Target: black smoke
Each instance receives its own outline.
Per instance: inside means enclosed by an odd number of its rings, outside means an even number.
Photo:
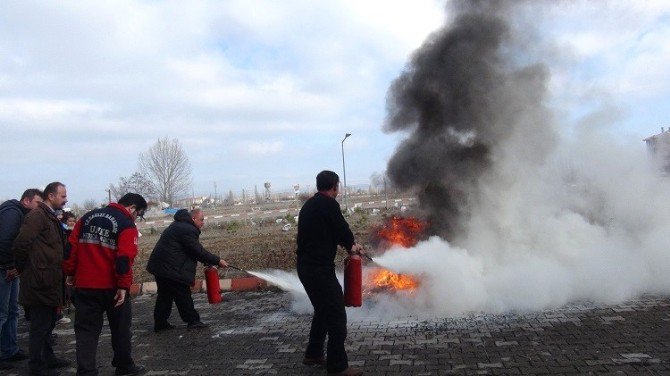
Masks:
[[[483,176],[491,171],[499,158],[502,144],[519,130],[519,126],[542,116],[541,111],[548,71],[540,64],[527,64],[527,60],[516,53],[519,46],[514,27],[514,9],[521,2],[501,1],[460,1],[450,3],[449,12],[453,19],[448,25],[432,34],[414,54],[403,72],[391,85],[387,99],[387,118],[384,127],[386,132],[406,131],[409,135],[398,147],[388,163],[387,174],[396,187],[416,193],[430,223],[431,232],[451,241],[462,231],[471,206],[477,199]]]

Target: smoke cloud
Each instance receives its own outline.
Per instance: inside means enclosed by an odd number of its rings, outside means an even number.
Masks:
[[[614,303],[645,293],[670,293],[670,234],[670,186],[649,159],[639,139],[625,145],[607,132],[608,116],[593,115],[571,133],[555,120],[548,102],[549,69],[535,55],[528,27],[521,33],[515,28],[525,23],[522,2],[498,2],[463,1],[450,3],[453,20],[447,27],[434,33],[414,55],[405,70],[389,89],[386,130],[409,133],[388,163],[388,175],[395,185],[418,194],[421,208],[432,225],[433,237],[411,249],[394,249],[376,260],[393,271],[417,275],[422,281],[422,288],[408,296],[386,296],[373,304],[395,312],[452,315],[475,311],[498,312],[551,308],[579,300]]]
[[[485,179],[494,172],[501,158],[520,158],[528,162],[540,163],[555,144],[555,133],[551,125],[551,116],[544,103],[548,71],[541,63],[523,64],[526,59],[521,59],[523,46],[518,43],[506,15],[512,14],[510,7],[518,3],[500,2],[467,1],[451,3],[456,16],[451,25],[434,33],[415,54],[402,75],[393,82],[388,95],[388,115],[384,130],[411,132],[388,163],[387,173],[394,184],[399,188],[416,192],[434,233],[450,240],[462,233]],[[521,148],[512,155],[506,146],[511,143]]]

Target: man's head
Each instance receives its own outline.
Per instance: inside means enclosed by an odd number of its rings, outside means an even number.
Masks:
[[[117,202],[126,208],[134,218],[135,220],[139,217],[143,216],[148,206],[146,200],[140,195],[136,193],[127,193]]]
[[[55,210],[62,209],[67,202],[67,194],[65,185],[59,182],[52,182],[47,185],[44,190],[43,195],[44,199],[44,203],[50,207]]]
[[[337,197],[339,190],[339,177],[336,173],[332,171],[324,170],[319,173],[316,178],[316,182],[317,190],[321,193],[329,196],[333,198]]]
[[[24,191],[24,192],[20,199],[20,201],[23,207],[30,210],[34,209],[38,206],[39,202],[43,202],[43,192],[40,190],[35,188],[31,188]]]
[[[198,229],[201,229],[204,225],[204,214],[201,209],[194,209],[190,211],[190,213],[191,217],[195,225]]]

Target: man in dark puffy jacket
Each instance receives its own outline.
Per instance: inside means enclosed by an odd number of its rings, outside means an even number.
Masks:
[[[190,213],[185,209],[181,209],[174,215],[174,221],[163,233],[155,246],[148,262],[147,269],[155,278],[157,285],[157,297],[154,312],[154,332],[175,328],[168,321],[171,313],[173,300],[176,305],[181,318],[187,325],[188,329],[198,329],[208,326],[201,322],[199,314],[195,309],[191,295],[190,286],[194,283],[196,270],[197,262],[224,267],[228,266],[226,262],[218,256],[207,251],[199,242],[200,229],[204,226],[204,213],[198,209],[194,209]]]
[[[17,338],[19,280],[12,248],[15,239],[18,234],[25,215],[31,210],[37,207],[39,202],[43,202],[42,193],[39,189],[32,188],[25,191],[19,200],[12,199],[4,202],[0,207],[0,351],[0,370],[12,368],[11,364],[5,362],[19,361],[27,358],[26,354],[19,349]]]

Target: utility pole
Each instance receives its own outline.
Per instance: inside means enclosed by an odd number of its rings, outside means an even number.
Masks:
[[[111,189],[108,189],[106,190],[108,194],[108,203],[111,203],[112,202],[111,197]]]
[[[342,149],[343,172],[344,188],[344,199],[345,209],[348,213],[347,195],[346,174],[345,163],[344,150],[343,145],[345,140],[351,135],[350,133],[346,133],[344,138],[341,143]]]
[[[384,183],[384,193],[385,197],[386,209],[388,212],[388,201],[387,190],[386,179],[385,175],[383,179]]]

